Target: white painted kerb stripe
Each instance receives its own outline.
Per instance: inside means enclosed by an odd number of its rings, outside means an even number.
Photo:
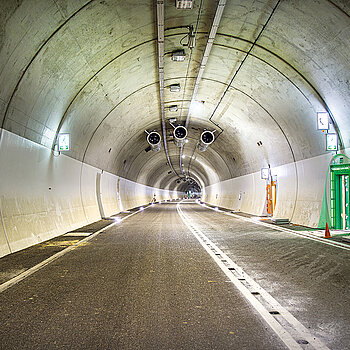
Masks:
[[[183,221],[196,238],[225,274],[235,286],[257,311],[289,349],[304,349],[295,339],[296,337],[300,340],[307,340],[312,347],[317,350],[331,350],[318,339],[313,336],[306,327],[301,324],[296,318],[285,309],[267,292],[248,275],[222,251],[201,232],[183,212],[180,206],[181,202],[177,204],[178,213]],[[262,298],[270,305],[272,309],[278,311],[280,315],[289,323],[290,327],[285,327],[280,324],[274,316],[270,314],[266,308],[251,292],[232,272],[213,251],[209,246],[211,246],[227,263],[231,267],[238,271],[240,275],[244,277],[248,284],[253,287],[255,291],[258,291]],[[293,333],[294,337],[290,334]]]

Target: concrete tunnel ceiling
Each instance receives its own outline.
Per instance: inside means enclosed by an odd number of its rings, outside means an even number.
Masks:
[[[42,0],[22,1],[2,0],[0,37],[1,49],[0,63],[1,71],[0,121],[3,128],[49,148],[54,148],[57,133],[71,133],[71,149],[67,155],[109,172],[147,185],[169,189],[185,189],[167,163],[163,144],[160,152],[145,151],[147,146],[145,130],[161,132],[161,116],[158,67],[157,0],[103,0]],[[350,3],[346,0],[259,0],[227,0],[210,55],[195,100],[204,101],[200,110],[192,110],[189,122],[188,142],[183,149],[183,171],[202,187],[224,180],[258,171],[270,163],[272,167],[317,156],[325,152],[324,135],[316,130],[316,112],[328,111],[343,147],[350,147],[349,89],[350,73]],[[174,0],[164,0],[164,89],[165,119],[177,118],[176,124],[185,122],[202,58],[218,3],[217,1],[194,0],[192,9],[176,9]],[[172,142],[171,125],[166,121],[167,144],[172,165],[180,176],[180,150]],[[200,153],[195,148],[203,129],[214,130],[217,138],[207,151]],[[193,26],[196,33],[195,47],[191,50],[180,43],[186,43],[188,31],[184,26]],[[187,56],[183,62],[172,62],[170,52],[183,48]],[[180,92],[170,92],[169,85],[180,83]],[[178,105],[178,112],[169,111],[170,105]]]

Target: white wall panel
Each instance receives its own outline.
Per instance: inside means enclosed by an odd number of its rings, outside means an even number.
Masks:
[[[274,217],[279,218],[286,218],[291,219],[293,213],[297,198],[298,193],[297,176],[297,172],[296,168],[295,163],[291,163],[278,167],[274,168],[273,167],[271,171],[273,175],[277,175],[277,196],[276,205],[274,213]]]
[[[296,203],[295,211],[293,216],[292,221],[298,224],[314,227],[317,227],[319,221],[326,180],[327,171],[331,158],[331,154],[327,154],[321,156],[298,162],[298,199]]]
[[[104,212],[106,217],[113,215],[121,211],[118,204],[117,189],[117,183],[118,177],[114,175],[107,172],[103,172],[101,176],[101,196]]]
[[[48,239],[58,234],[87,223],[82,208],[79,186],[80,163],[62,155],[54,156],[50,150],[3,130],[0,148],[0,171],[1,187],[0,192],[3,221],[11,247],[11,251],[16,251],[28,246]]]
[[[101,218],[96,195],[96,174],[102,172],[101,170],[73,159],[63,154],[55,154],[45,147],[2,129],[0,144],[0,203],[1,207],[0,230],[0,256],[7,255],[10,251],[6,240],[5,229],[12,252],[22,249],[98,220]],[[121,211],[149,203],[155,192],[158,200],[171,198],[171,192],[149,187],[103,172],[101,176],[101,194],[103,209],[106,216],[115,214]],[[177,195],[172,193],[173,198]]]
[[[97,202],[96,191],[96,175],[100,170],[91,166],[86,164],[82,164],[81,175],[81,195],[83,208],[86,219],[89,222],[97,221],[101,218]]]
[[[333,154],[328,153],[316,157],[288,164],[271,169],[272,175],[277,176],[277,198],[274,216],[276,218],[289,218],[293,223],[313,227],[317,227],[319,222],[328,168]],[[231,209],[235,211],[241,211],[256,215],[261,215],[264,211],[266,192],[266,185],[265,180],[260,180],[260,173],[255,173],[236,178],[231,179],[206,187],[203,191],[203,200],[212,205],[217,205]],[[345,155],[350,155],[350,149],[344,151]]]
[[[261,215],[265,204],[265,181],[260,179],[260,173],[255,173],[224,181],[219,184],[206,187],[205,192],[204,200],[210,204],[217,205],[237,211],[241,211],[256,215]]]
[[[121,211],[149,203],[155,193],[157,201],[179,197],[180,193],[145,186],[100,170],[61,154],[54,154],[48,149],[2,129],[0,144],[0,206],[1,210],[0,235],[0,256],[10,253],[5,234],[6,231],[11,251],[16,251],[100,219],[100,214],[96,194],[96,174],[101,173],[100,187],[103,210],[106,216],[110,216]],[[274,217],[287,218],[298,224],[316,227],[318,223],[322,202],[328,166],[332,155],[326,154],[317,157],[273,168],[271,173],[277,176],[277,203]],[[217,183],[203,189],[203,200],[211,204],[245,212],[255,215],[262,215],[265,204],[265,181],[260,179],[260,171],[251,174]]]

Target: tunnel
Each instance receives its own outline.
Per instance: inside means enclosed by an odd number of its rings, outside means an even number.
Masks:
[[[115,223],[115,218],[137,213],[131,220],[157,207],[165,213],[185,198],[195,208],[207,208],[214,216],[224,212],[248,220],[264,220],[272,225],[286,223],[293,229],[315,232],[339,231],[344,237],[350,233],[350,2],[345,0],[0,0],[0,257],[7,259],[98,222]],[[190,221],[184,209],[187,204],[179,204],[178,213]],[[348,269],[349,263],[334,262]],[[206,226],[216,225],[214,217]],[[255,246],[253,237],[246,246]],[[172,218],[163,227],[172,226]],[[153,344],[144,348],[162,348]],[[326,349],[317,343],[314,348]],[[347,242],[342,244],[345,255]]]

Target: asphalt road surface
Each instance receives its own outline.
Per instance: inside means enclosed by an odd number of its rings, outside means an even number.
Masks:
[[[110,228],[46,266],[0,294],[0,349],[177,349],[232,349],[267,350],[288,348],[240,291],[231,282],[184,223],[177,212],[177,204],[172,202],[151,207]],[[344,250],[237,219],[202,207],[192,202],[180,204],[183,211],[200,230],[318,338],[331,349],[350,349],[350,307],[349,302],[350,272],[349,251]],[[310,349],[309,345],[301,344],[301,348]]]

